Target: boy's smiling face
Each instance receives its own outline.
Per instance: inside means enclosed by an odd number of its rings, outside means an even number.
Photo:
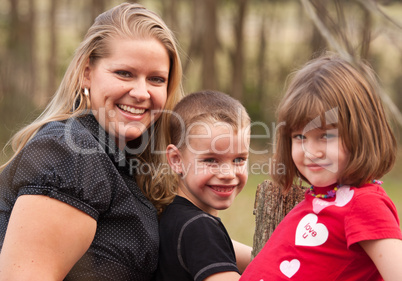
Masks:
[[[236,130],[228,124],[223,122],[214,124],[206,123],[198,123],[190,129],[190,133],[187,137],[186,142],[183,149],[177,150],[175,171],[183,174],[180,182],[178,194],[187,199],[204,211],[208,213],[216,216],[219,210],[227,209],[232,203],[234,199],[243,188],[248,178],[247,163],[249,151],[250,137],[248,128]]]

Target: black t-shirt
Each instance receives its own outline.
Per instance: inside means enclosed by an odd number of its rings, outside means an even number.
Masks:
[[[183,281],[190,280],[201,281],[213,274],[221,272],[232,271],[239,272],[237,267],[235,254],[232,242],[225,228],[220,219],[204,212],[198,208],[185,198],[177,196],[174,200],[166,209],[161,216],[159,234],[160,232],[160,242],[159,263],[155,281]]]
[[[123,281],[131,280],[140,281],[150,281],[157,266],[159,240],[157,214],[156,210],[139,189],[130,170],[129,162],[92,115],[77,118],[73,118],[63,122],[51,122],[45,125],[3,171],[0,175],[0,249],[3,242],[13,205],[19,196],[27,194],[32,195],[46,195],[66,203],[88,214],[97,221],[97,230],[93,241],[88,250],[68,274],[65,280],[100,281],[104,280]]]

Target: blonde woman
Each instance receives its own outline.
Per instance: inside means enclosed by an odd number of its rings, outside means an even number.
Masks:
[[[161,19],[154,13],[137,4],[123,3],[98,16],[78,48],[53,99],[40,117],[15,135],[12,142],[15,153],[2,168],[0,176],[0,280],[150,280],[157,265],[159,239],[157,214],[172,198],[173,193],[163,187],[174,186],[168,174],[156,169],[164,161],[162,154],[169,139],[165,128],[166,118],[164,111],[172,109],[181,96],[181,64],[173,34]]]

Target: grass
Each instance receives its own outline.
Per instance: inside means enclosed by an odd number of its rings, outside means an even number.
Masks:
[[[255,227],[255,219],[253,213],[255,197],[255,193],[258,185],[268,178],[268,176],[259,174],[260,175],[249,175],[249,179],[244,189],[237,197],[235,201],[229,209],[220,212],[220,216],[232,239],[251,246],[253,245],[253,238]],[[384,181],[383,186],[387,193],[393,201],[398,211],[399,218],[402,218],[402,188],[400,187],[402,180],[402,151],[400,151],[396,164],[390,173],[389,173],[381,179]]]

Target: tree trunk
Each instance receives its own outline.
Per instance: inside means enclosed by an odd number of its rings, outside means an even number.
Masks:
[[[37,29],[36,24],[36,19],[35,0],[29,0],[29,12],[28,33],[27,37],[29,52],[29,60],[28,65],[30,79],[29,80],[29,87],[27,92],[31,93],[33,101],[36,97],[37,91],[36,86],[37,88],[37,83],[38,77],[37,79],[36,60],[36,47],[35,49],[36,41],[36,33]]]
[[[255,199],[254,212],[256,224],[253,245],[252,257],[255,257],[265,244],[272,234],[275,229],[290,210],[294,208],[297,204],[303,200],[306,188],[302,186],[293,186],[287,195],[282,194],[279,187],[275,185],[270,181],[266,180],[257,187],[256,195]]]
[[[178,21],[179,17],[178,13],[179,11],[179,1],[177,0],[164,0],[163,2],[162,0],[163,10],[163,18],[165,22],[170,28],[173,32],[177,32],[178,28],[179,30],[179,25]]]
[[[203,15],[200,15],[200,10],[202,10],[203,5],[203,1],[194,0],[191,5],[192,11],[191,10],[192,15],[191,16],[192,20],[191,33],[191,38],[188,49],[187,48],[185,59],[183,63],[183,74],[186,75],[190,66],[191,62],[195,60],[195,58],[200,56],[201,50],[201,45],[203,34],[204,25],[203,20]]]
[[[325,40],[315,25],[314,24],[310,27],[312,27],[312,34],[310,39],[310,43],[311,53],[312,54],[320,53],[328,47]],[[327,12],[325,6],[326,4],[321,2],[320,4],[316,6],[317,11],[317,15],[320,17],[321,21],[325,23],[327,18]]]
[[[217,0],[203,0],[203,11],[205,28],[203,30],[204,32],[202,38],[202,89],[217,89],[217,82],[216,67],[215,63],[216,59],[216,52],[218,44],[217,39]]]
[[[57,30],[57,26],[56,14],[58,6],[59,0],[52,0],[49,12],[49,34],[50,42],[48,60],[47,58],[48,74],[47,89],[45,93],[47,97],[52,96],[56,89],[57,85]]]
[[[92,2],[89,7],[90,15],[91,13],[90,21],[89,25],[92,25],[94,20],[97,16],[105,11],[105,0],[94,0],[90,1]]]
[[[363,15],[362,36],[361,50],[360,54],[361,58],[367,60],[369,56],[369,52],[371,40],[372,20],[372,18],[370,12],[363,7]]]
[[[243,32],[245,23],[245,19],[247,4],[248,0],[238,0],[238,16],[235,25],[235,39],[236,41],[235,46],[235,50],[232,55],[233,69],[232,67],[233,72],[232,77],[233,78],[232,83],[231,95],[238,100],[243,102],[243,97],[244,75],[244,39]]]

